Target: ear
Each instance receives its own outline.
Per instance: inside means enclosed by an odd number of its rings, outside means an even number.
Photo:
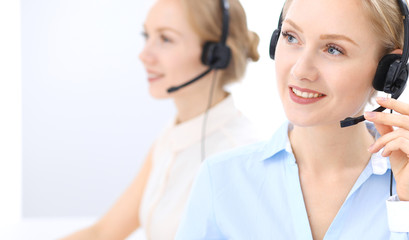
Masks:
[[[403,51],[404,50],[398,49],[396,49],[389,53],[390,54],[397,54],[402,55]]]

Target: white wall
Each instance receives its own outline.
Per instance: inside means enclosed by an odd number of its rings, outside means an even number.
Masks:
[[[170,101],[155,101],[149,95],[147,89],[146,76],[138,58],[143,42],[141,35],[144,16],[146,12],[146,0],[72,0],[68,1],[42,0],[33,1],[22,0],[23,103],[23,215],[27,217],[50,216],[87,216],[100,215],[108,208],[136,174],[139,166],[153,140],[174,113],[173,106]]]
[[[148,3],[143,0],[40,0],[34,1],[22,0],[23,102],[23,216],[28,217],[63,216],[98,216],[105,212],[134,177],[149,146],[174,113],[172,102],[152,100],[147,91],[146,75],[137,57],[143,43],[140,34]],[[284,116],[275,86],[274,62],[269,59],[268,52],[271,33],[276,28],[283,1],[241,0],[248,16],[249,27],[260,35],[261,40],[259,48],[262,57],[258,63],[250,64],[242,85],[233,87],[233,93],[238,107],[268,135],[282,123]],[[401,99],[409,103],[408,90]]]
[[[277,27],[279,17],[284,0],[264,1],[266,0],[240,0],[246,12],[247,16],[249,29],[256,32],[260,36],[260,41],[258,49],[260,54],[260,59],[258,62],[249,64],[245,77],[241,85],[234,89],[234,94],[237,105],[251,120],[257,124],[264,137],[269,136],[280,126],[285,119],[285,117],[276,88],[274,61],[269,56],[269,49],[271,36],[273,32]]]
[[[21,215],[21,55],[20,6],[20,2],[11,0],[0,1],[0,31],[1,35],[0,40],[0,194],[0,233],[1,228],[9,224],[11,225],[19,220]]]

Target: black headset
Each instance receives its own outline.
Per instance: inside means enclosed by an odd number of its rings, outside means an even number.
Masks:
[[[228,0],[221,0],[222,16],[222,33],[221,38],[219,42],[206,42],[204,45],[201,59],[203,64],[209,66],[213,69],[223,69],[227,68],[231,58],[231,50],[226,44],[228,34],[229,26],[229,5]]]
[[[409,12],[407,4],[404,0],[397,0],[402,16],[404,27],[404,43],[402,55],[398,54],[388,54],[383,57],[378,64],[372,85],[376,90],[391,94],[391,98],[397,99],[405,89],[408,77],[409,67],[408,63],[409,53]],[[282,18],[283,11],[282,10],[277,28],[273,33],[270,43],[270,56],[274,61],[276,48],[281,32],[282,23],[283,19]],[[355,118],[350,117],[340,122],[342,128],[354,125],[365,120],[364,116],[360,116]],[[380,112],[384,111],[385,107],[379,107],[372,111]]]
[[[209,68],[198,76],[191,80],[181,85],[174,87],[169,88],[167,91],[169,93],[176,91],[183,87],[187,86],[200,79],[209,73],[214,69],[223,69],[227,68],[230,62],[231,58],[231,49],[226,44],[227,39],[229,30],[229,8],[230,8],[228,0],[220,0],[221,7],[222,11],[222,29],[221,38],[219,42],[205,42],[202,50],[201,61],[204,65],[209,66]]]

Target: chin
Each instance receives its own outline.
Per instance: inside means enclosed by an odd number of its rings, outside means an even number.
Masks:
[[[170,98],[170,95],[168,94],[166,89],[162,89],[152,88],[152,86],[149,90],[149,92],[152,98],[160,100],[158,99],[165,99]]]
[[[288,112],[286,110],[286,116],[289,122],[291,122],[294,126],[303,127],[307,127],[326,126],[335,125],[339,126],[340,120],[344,120],[340,118],[339,119],[333,116],[331,118],[328,118],[329,114],[323,114],[325,113],[319,114],[304,113]]]
[[[295,126],[304,127],[331,126],[335,126],[340,127],[340,121],[344,120],[347,117],[354,117],[362,115],[363,111],[362,106],[353,106],[352,111],[351,108],[352,103],[348,103],[344,105],[337,107],[333,105],[325,104],[328,106],[303,106],[294,104],[289,100],[285,102],[282,101],[285,114],[289,122],[290,122]]]

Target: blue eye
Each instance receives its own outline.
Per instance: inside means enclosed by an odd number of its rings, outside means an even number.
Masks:
[[[339,48],[336,46],[331,45],[327,45],[327,52],[332,55],[344,55],[344,54],[343,50]]]
[[[294,36],[287,32],[282,32],[282,34],[286,39],[288,43],[294,44],[298,44],[298,41]]]
[[[170,39],[164,35],[161,35],[160,37],[163,42],[168,43],[172,42],[171,39]]]

